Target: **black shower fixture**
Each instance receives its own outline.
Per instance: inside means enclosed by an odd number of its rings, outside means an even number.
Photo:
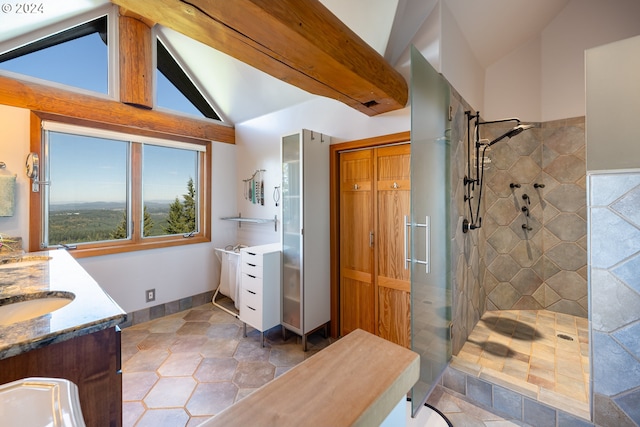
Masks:
[[[545,184],[535,183],[534,183],[533,187],[537,189],[540,188],[545,188]]]
[[[529,205],[531,204],[531,200],[529,196],[526,193],[522,195],[522,199]]]
[[[481,227],[482,223],[482,219],[480,216],[480,206],[482,198],[482,193],[484,176],[485,156],[487,148],[506,138],[512,138],[524,131],[533,127],[533,125],[523,125],[518,118],[509,118],[492,121],[480,121],[480,112],[473,114],[469,111],[464,111],[467,118],[467,173],[464,178],[464,184],[465,188],[464,197],[464,202],[468,204],[469,218],[464,218],[462,227],[464,233]],[[515,122],[516,126],[491,141],[484,140],[480,140],[480,126],[487,124],[502,123],[505,122]],[[520,184],[511,183],[510,188],[520,188]],[[471,122],[474,122],[473,132],[472,133]],[[474,145],[472,148],[471,141],[473,137]],[[472,160],[472,151],[476,156]],[[474,194],[477,189],[477,198]],[[472,166],[473,160],[475,160],[474,166]]]
[[[526,206],[522,206],[521,211],[528,217],[530,216],[528,207]]]

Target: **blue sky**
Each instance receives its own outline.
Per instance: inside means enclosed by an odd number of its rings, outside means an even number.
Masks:
[[[21,57],[10,60],[0,64],[0,69],[6,70],[85,89],[96,92],[108,94],[108,49],[96,33],[55,46]],[[202,115],[160,72],[156,72],[157,96],[157,102],[159,106],[202,117]]]
[[[126,202],[128,150],[127,142],[96,138],[87,139],[82,137],[55,132],[50,132],[51,159],[63,159],[51,162],[50,173],[50,203],[55,204],[77,202]],[[197,155],[193,151],[149,145],[145,145],[143,155],[143,164],[144,200],[173,202],[177,196],[182,201],[182,195],[186,193],[188,180],[195,177]]]
[[[125,143],[115,144],[111,141],[93,138],[90,145],[73,136],[58,134],[56,138],[55,152],[56,158],[65,160],[57,165],[58,170],[51,170],[51,203],[66,203],[76,201],[124,201],[126,190],[126,174],[127,156]],[[102,93],[108,94],[108,49],[96,33],[21,57],[0,64],[1,69]],[[159,147],[146,149],[144,173],[145,187],[144,198],[148,201],[172,201],[186,192],[188,179],[194,177],[195,154],[189,151]],[[160,73],[156,72],[158,104],[163,107],[203,117],[198,110]]]

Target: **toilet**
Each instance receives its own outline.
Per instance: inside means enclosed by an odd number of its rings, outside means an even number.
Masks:
[[[31,377],[0,385],[0,426],[39,427],[85,427],[80,405],[77,386],[69,380],[56,378]]]

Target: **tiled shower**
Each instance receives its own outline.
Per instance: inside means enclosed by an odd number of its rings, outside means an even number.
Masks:
[[[466,173],[466,119],[464,111],[471,109],[454,91],[451,97],[453,119],[451,123],[451,175],[452,179],[451,232],[453,297],[452,318],[452,353],[458,355],[476,327],[487,323],[478,321],[488,311],[498,310],[505,313],[543,313],[554,312],[581,318],[587,323],[589,304],[587,277],[587,225],[585,123],[584,117],[542,123],[510,140],[504,140],[492,146],[486,161],[481,213],[482,227],[463,234],[462,223],[469,209],[464,200],[464,177]],[[475,400],[478,395],[491,398],[483,404],[500,411],[503,407],[522,408],[520,420],[534,422],[561,420],[569,425],[590,425],[584,418],[588,412],[583,403],[568,412],[555,410],[566,398],[551,391],[553,403],[536,399],[535,394],[519,394],[517,385],[505,388],[504,378],[497,382],[474,371],[457,370],[461,365],[456,363],[456,368],[446,370],[442,385]],[[482,127],[481,138],[492,140],[511,128],[512,124],[491,124]],[[588,379],[588,332],[583,332],[578,352],[587,357],[584,367]],[[511,348],[506,353],[520,354]],[[531,364],[538,357],[531,354]],[[504,406],[504,399],[512,403]]]
[[[452,234],[453,308],[452,348],[454,356],[460,350],[483,313],[488,310],[542,309],[588,318],[585,134],[584,117],[536,124],[535,128],[518,135],[513,141],[505,140],[491,147],[485,167],[485,187],[483,193],[482,228],[462,233],[462,219],[468,215],[464,200],[463,178],[466,172],[466,120],[463,111],[471,109],[454,91],[451,98],[453,113],[451,136],[451,169],[453,196],[451,211]],[[482,138],[491,139],[503,133],[508,125],[484,125]],[[521,209],[527,207],[528,214]]]
[[[587,280],[585,150],[584,117],[536,124],[539,126],[512,139],[492,146],[486,166],[485,178],[483,230],[486,241],[484,259],[487,267],[482,283],[487,299],[487,310],[506,310],[517,309],[534,310],[543,309],[587,318],[588,311]],[[486,138],[492,139],[507,130],[504,126],[488,125]]]

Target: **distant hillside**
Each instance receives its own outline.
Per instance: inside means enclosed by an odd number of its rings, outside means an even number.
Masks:
[[[64,212],[98,210],[124,210],[126,206],[124,203],[116,202],[91,202],[87,203],[72,203],[50,204],[50,211]],[[152,213],[157,212],[168,212],[168,207],[174,201],[153,201],[145,203],[148,211]]]

